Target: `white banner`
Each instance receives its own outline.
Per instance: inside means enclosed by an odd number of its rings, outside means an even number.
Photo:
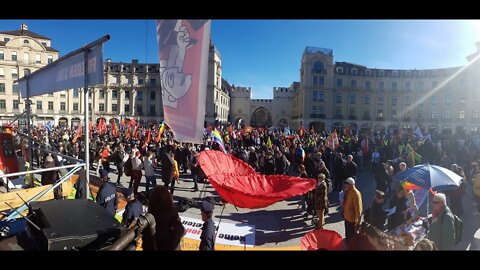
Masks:
[[[157,37],[159,49],[161,84],[165,122],[173,131],[176,140],[182,142],[203,143],[203,134],[205,115],[207,83],[209,46],[210,42],[210,20],[159,20],[157,23]]]
[[[226,223],[222,220],[218,229],[218,221],[214,221],[218,231],[216,238],[215,243],[220,244],[233,246],[252,247],[255,245],[255,226],[248,224],[236,224]],[[200,237],[202,232],[203,220],[193,218],[180,216],[186,231],[186,235],[184,237],[191,239],[200,241]]]

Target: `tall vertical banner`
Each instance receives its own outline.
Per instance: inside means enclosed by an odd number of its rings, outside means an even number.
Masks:
[[[182,142],[203,143],[203,137],[206,101],[209,44],[210,45],[210,20],[157,20],[157,37],[159,50],[161,85],[165,123],[172,129],[176,140]]]

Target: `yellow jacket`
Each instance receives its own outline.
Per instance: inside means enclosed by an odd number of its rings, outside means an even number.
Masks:
[[[352,186],[350,190],[345,194],[345,197],[343,207],[343,215],[344,219],[350,222],[352,222],[356,224],[359,224],[363,210],[362,205],[362,197],[360,191],[354,186]]]
[[[473,188],[474,192],[475,195],[480,197],[480,174],[477,174],[474,178],[473,184]]]

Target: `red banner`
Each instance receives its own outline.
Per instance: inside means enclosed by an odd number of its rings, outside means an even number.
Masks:
[[[157,37],[159,48],[161,81],[165,122],[172,130],[177,141],[184,142],[199,143],[203,143],[203,133],[204,129],[203,125],[205,118],[205,102],[197,102],[206,99],[208,64],[208,56],[210,40],[210,20],[159,20],[157,23]]]

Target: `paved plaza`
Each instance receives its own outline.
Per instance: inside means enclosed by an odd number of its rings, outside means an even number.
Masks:
[[[173,198],[176,203],[182,198],[189,198],[198,201],[207,196],[213,196],[217,202],[214,212],[214,221],[219,223],[220,217],[222,223],[248,224],[255,225],[255,247],[280,248],[300,246],[300,241],[303,236],[314,229],[311,223],[311,218],[306,220],[302,217],[304,213],[300,206],[300,196],[288,199],[274,204],[268,207],[259,209],[253,209],[235,208],[232,204],[227,205],[221,214],[223,208],[218,195],[210,184],[199,183],[199,192],[193,192],[193,182],[190,176],[182,173],[180,183],[176,185]],[[463,200],[465,211],[463,218],[464,222],[464,233],[462,242],[455,246],[455,250],[465,250],[469,249],[474,239],[474,234],[480,226],[480,215],[474,215],[476,206],[469,183],[467,194]],[[345,233],[343,220],[339,210],[338,193],[333,191],[329,195],[330,206],[329,213],[325,218],[326,224],[323,228],[337,231],[343,238]],[[362,194],[364,210],[368,208],[373,200],[375,191],[375,182],[371,171],[363,171],[358,174],[357,187]],[[194,206],[179,215],[192,218],[201,219],[199,207]],[[124,187],[128,187],[130,177],[123,176],[120,181]],[[110,176],[112,182],[116,181],[117,177],[112,165]],[[138,192],[145,191],[145,180],[143,176]],[[163,184],[159,175],[157,169],[157,184]],[[424,216],[426,212],[425,204],[420,211]],[[96,172],[91,171],[92,178]]]

